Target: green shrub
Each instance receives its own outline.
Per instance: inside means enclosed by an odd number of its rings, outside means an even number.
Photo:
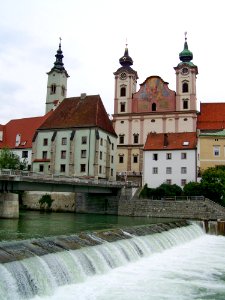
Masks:
[[[39,201],[40,207],[46,209],[46,208],[49,209],[51,208],[52,202],[55,200],[51,198],[51,195],[47,194],[46,194],[42,196]]]

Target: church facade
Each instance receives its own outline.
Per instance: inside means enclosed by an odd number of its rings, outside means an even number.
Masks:
[[[137,84],[138,74],[132,67],[133,61],[128,52],[128,48],[126,46],[124,54],[119,60],[121,67],[114,73],[115,79],[114,111],[113,118],[113,122],[115,130],[118,136],[117,155],[117,164],[116,168],[118,174],[125,173],[129,175],[141,174],[143,170],[143,150],[147,137],[149,133],[169,133],[196,132],[197,116],[196,77],[198,73],[198,67],[192,62],[193,56],[192,52],[188,48],[187,40],[185,36],[184,50],[179,54],[180,61],[175,68],[176,80],[176,91],[170,90],[167,83],[160,76],[150,76],[141,84],[139,90],[137,90]]]

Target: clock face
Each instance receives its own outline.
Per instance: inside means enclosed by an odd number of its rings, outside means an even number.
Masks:
[[[127,78],[127,76],[125,72],[124,72],[120,74],[120,79],[122,79],[123,80]]]
[[[184,67],[181,72],[182,72],[183,75],[185,75],[189,73],[189,72],[188,68]]]

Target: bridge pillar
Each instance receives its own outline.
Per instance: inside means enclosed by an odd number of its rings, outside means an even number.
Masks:
[[[4,192],[2,193],[0,193],[0,218],[4,218],[11,219],[19,218],[19,202],[18,195],[16,194]]]

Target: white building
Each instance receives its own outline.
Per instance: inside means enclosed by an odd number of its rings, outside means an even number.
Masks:
[[[143,185],[147,184],[151,188],[155,188],[163,183],[172,184],[176,184],[182,187],[189,182],[193,181],[196,182],[197,178],[197,141],[196,132],[185,132],[181,133],[169,133],[165,134],[161,133],[150,133],[147,138],[144,148],[143,179]]]

